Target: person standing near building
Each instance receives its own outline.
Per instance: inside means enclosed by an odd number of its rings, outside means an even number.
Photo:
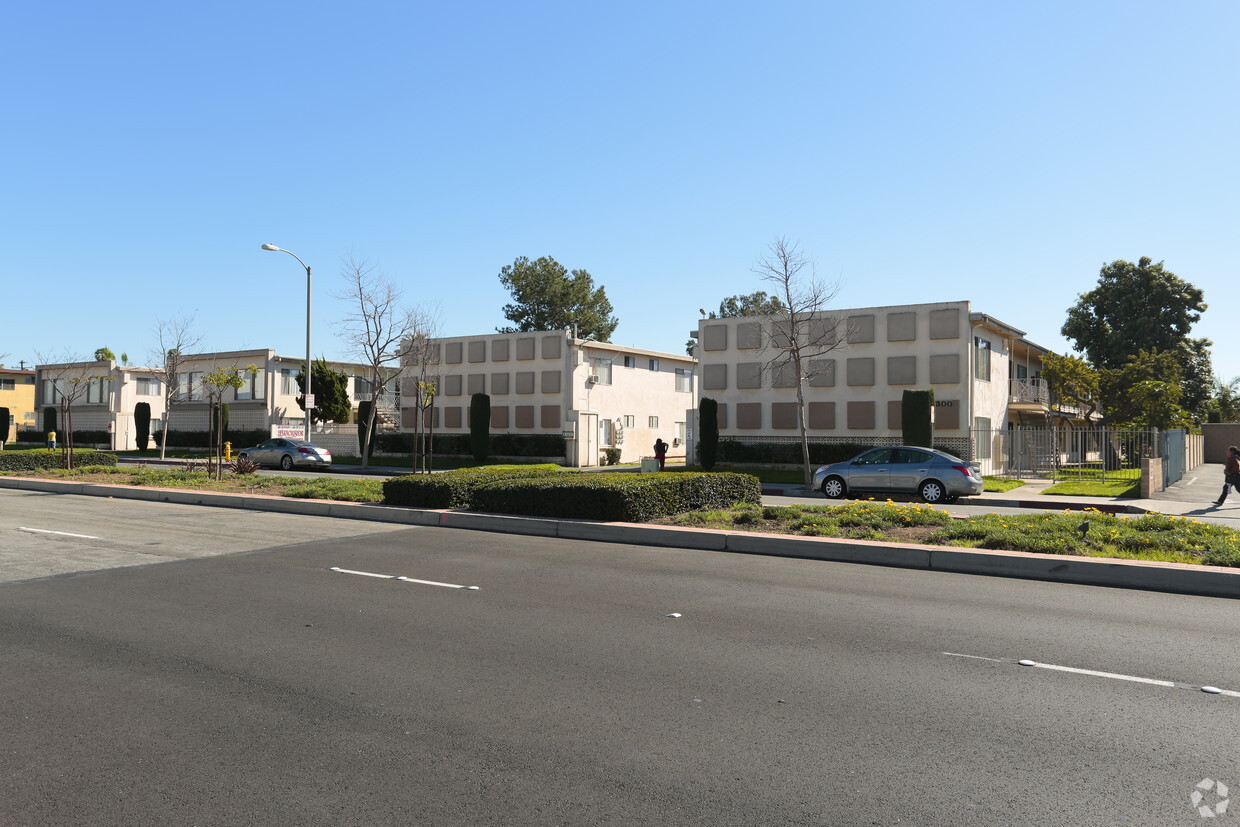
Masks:
[[[52,449],[56,449],[56,444],[57,436],[55,431],[52,430],[47,432],[47,448]]]
[[[654,446],[654,453],[659,463],[659,470],[664,471],[665,461],[668,445],[658,437]]]
[[[1220,507],[1227,498],[1229,487],[1235,487],[1240,494],[1240,449],[1235,446],[1229,446],[1224,468],[1225,480],[1221,495],[1213,504]]]

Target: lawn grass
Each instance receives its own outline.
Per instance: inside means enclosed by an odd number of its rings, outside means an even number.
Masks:
[[[1240,567],[1240,532],[1191,518],[1152,514],[1133,517],[1104,514],[1093,509],[1082,512],[1035,513],[1016,515],[985,514],[959,519],[928,505],[868,501],[840,505],[740,506],[730,509],[687,513],[658,520],[661,524],[808,536],[820,536],[1070,555]]]
[[[804,472],[799,469],[781,469],[759,468],[743,466],[716,465],[711,472],[719,472],[742,473],[757,477],[763,483],[771,484],[804,485]],[[665,470],[671,472],[678,471],[701,472],[706,470],[699,466],[676,466],[668,465]]]
[[[1140,479],[1118,479],[1104,481],[1099,480],[1065,481],[1059,482],[1043,490],[1043,494],[1050,495],[1073,496],[1085,496],[1119,498],[1136,498],[1140,496]]]
[[[1006,478],[995,476],[984,476],[984,491],[1002,493],[1026,485],[1024,481],[1016,479]]]

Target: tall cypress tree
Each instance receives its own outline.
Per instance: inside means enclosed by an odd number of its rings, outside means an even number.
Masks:
[[[487,394],[476,393],[471,396],[470,413],[470,438],[471,450],[475,461],[480,464],[484,463],[490,453],[490,399]]]

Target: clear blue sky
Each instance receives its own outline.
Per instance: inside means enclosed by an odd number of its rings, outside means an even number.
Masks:
[[[1240,377],[1234,348],[1240,205],[1240,4],[1228,0],[1193,2],[581,3],[171,3],[104,3],[16,3],[4,15],[0,282],[5,300],[0,346],[8,364],[108,347],[144,362],[154,320],[194,313],[208,348],[271,347],[288,356],[304,353],[304,274],[289,256],[259,251],[265,241],[293,250],[315,268],[315,355],[345,356],[331,323],[342,316],[340,264],[349,255],[368,259],[402,284],[410,302],[439,308],[444,335],[484,334],[504,324],[498,270],[518,256],[548,256],[592,274],[616,307],[618,343],[680,353],[700,308],[760,287],[750,268],[776,234],[794,240],[841,289],[838,307],[965,299],[1059,352],[1064,314],[1110,260],[1148,255],[1204,290],[1209,309],[1193,333],[1213,338],[1215,373]]]

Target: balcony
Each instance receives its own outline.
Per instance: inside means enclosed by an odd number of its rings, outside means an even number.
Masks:
[[[1027,409],[1033,409],[1046,410],[1049,405],[1049,393],[1046,384],[1038,379],[1009,379],[1009,404]]]

